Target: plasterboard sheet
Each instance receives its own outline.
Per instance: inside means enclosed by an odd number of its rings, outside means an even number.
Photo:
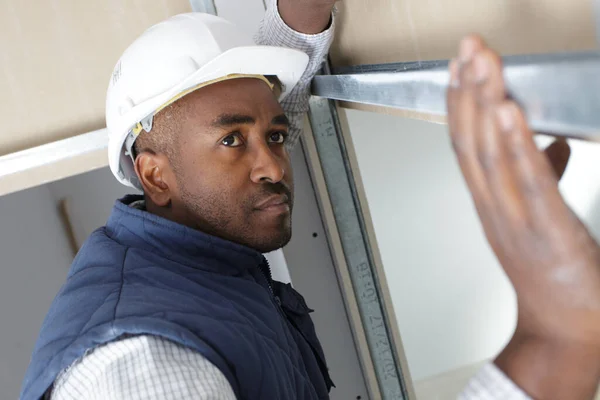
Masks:
[[[118,58],[129,44],[148,27],[175,14],[192,11],[188,0],[55,0],[48,1],[29,0],[0,0],[0,101],[0,121],[0,156],[87,132],[104,127],[104,106],[109,77]]]
[[[331,52],[332,63],[337,66],[446,59],[456,56],[459,41],[464,36],[473,32],[481,34],[491,46],[503,55],[539,53],[595,49],[596,44],[593,5],[591,0],[361,0],[345,0],[338,3],[337,25],[338,33]],[[443,122],[442,118],[390,109],[375,108],[379,111],[438,122]],[[366,109],[360,105],[344,103],[345,107]]]

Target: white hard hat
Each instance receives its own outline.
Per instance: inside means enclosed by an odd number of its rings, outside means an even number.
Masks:
[[[109,166],[116,179],[125,185],[141,189],[134,169],[131,148],[137,136],[143,129],[150,133],[154,114],[191,91],[221,80],[250,76],[264,79],[264,76],[276,76],[282,84],[281,100],[292,90],[304,72],[308,63],[308,56],[303,52],[282,47],[257,46],[250,37],[222,18],[202,13],[189,13],[177,15],[150,28],[126,49],[115,67],[108,88],[106,104],[106,121],[109,137],[108,146]]]

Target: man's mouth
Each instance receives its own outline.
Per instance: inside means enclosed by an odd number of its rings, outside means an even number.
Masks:
[[[290,211],[289,198],[286,194],[275,194],[266,198],[255,205],[255,210],[276,213],[282,213]]]

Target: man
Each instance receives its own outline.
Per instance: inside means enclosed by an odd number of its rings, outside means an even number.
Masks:
[[[208,14],[178,15],[147,30],[124,53],[113,71],[107,95],[106,117],[109,134],[109,165],[119,182],[142,189],[145,196],[130,196],[117,203],[106,226],[91,235],[74,261],[67,280],[52,305],[44,323],[22,388],[21,399],[168,399],[326,399],[333,384],[304,299],[288,285],[272,281],[267,261],[261,254],[283,247],[291,238],[291,212],[293,205],[293,178],[287,150],[297,141],[307,104],[309,83],[327,54],[334,33],[333,0],[271,0],[257,38],[258,46],[230,23]]]
[[[333,33],[332,1],[272,1],[258,39],[262,43],[291,47],[301,43],[311,60],[292,50],[254,47],[223,20],[201,15],[180,16],[151,28],[126,51],[115,69],[107,97],[107,123],[110,133],[109,154],[111,169],[119,181],[144,189],[144,197],[127,197],[117,203],[107,226],[94,233],[82,248],[45,321],[24,384],[22,398],[81,399],[326,399],[332,383],[303,298],[290,287],[273,281],[262,253],[284,246],[290,238],[293,183],[287,149],[292,147],[300,131],[299,117],[306,108],[307,85],[327,51]],[[514,338],[494,364],[487,365],[464,392],[465,398],[554,398],[589,399],[598,380],[598,336],[600,309],[597,245],[560,199],[549,162],[538,153],[516,107],[506,101],[499,60],[480,40],[470,39],[461,46],[460,65],[454,61],[449,99],[450,128],[460,162],[491,244],[514,284],[519,298],[519,326]],[[565,170],[562,143],[548,149],[557,170]]]

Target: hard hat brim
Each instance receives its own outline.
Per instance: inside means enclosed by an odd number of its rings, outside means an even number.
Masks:
[[[307,68],[309,57],[303,52],[288,48],[265,46],[250,46],[230,49],[205,65],[195,74],[189,78],[191,81],[188,87],[194,86],[208,80],[234,74],[263,75],[276,75],[283,85],[283,90],[278,100],[283,100],[297,84]],[[209,75],[213,75],[213,78],[205,79]]]

